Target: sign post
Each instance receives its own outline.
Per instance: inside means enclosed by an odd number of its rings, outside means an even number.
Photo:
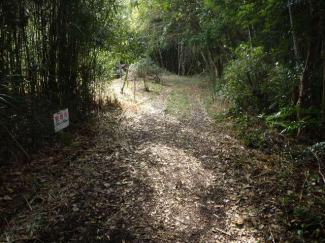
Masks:
[[[57,132],[69,126],[69,116],[68,109],[64,109],[66,110],[58,111],[60,112],[54,114],[53,116],[54,122],[54,128],[55,132]]]

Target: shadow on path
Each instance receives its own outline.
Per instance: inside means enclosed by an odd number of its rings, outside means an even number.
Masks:
[[[169,83],[167,88],[148,111],[138,112],[134,111],[120,112],[113,116],[111,111],[101,115],[98,127],[97,142],[91,153],[83,153],[64,167],[60,166],[47,182],[40,182],[39,195],[44,200],[41,208],[30,204],[34,211],[23,211],[28,217],[29,236],[20,242],[171,242],[257,242],[262,236],[256,231],[236,225],[237,218],[246,212],[239,210],[241,200],[238,196],[249,183],[245,180],[240,165],[237,169],[230,163],[239,156],[244,156],[247,152],[239,143],[224,132],[213,127],[197,96],[191,96],[191,114],[182,118],[165,113],[165,107],[173,83]]]

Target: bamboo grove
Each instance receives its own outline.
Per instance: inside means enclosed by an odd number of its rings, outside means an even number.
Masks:
[[[0,153],[4,159],[11,146],[23,148],[24,144],[33,144],[52,133],[53,128],[51,116],[61,108],[68,108],[71,114],[72,122],[82,119],[89,114],[94,104],[94,89],[101,76],[102,69],[98,62],[99,52],[109,47],[109,41],[112,35],[110,26],[118,4],[113,0],[96,0],[92,1],[80,0],[69,1],[53,0],[13,0],[0,2],[0,128]]]

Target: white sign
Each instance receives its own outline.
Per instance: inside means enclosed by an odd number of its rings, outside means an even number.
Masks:
[[[54,126],[55,132],[57,132],[69,126],[69,116],[68,109],[65,109],[53,115],[54,122]]]

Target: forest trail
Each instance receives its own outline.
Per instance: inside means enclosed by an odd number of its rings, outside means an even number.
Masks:
[[[234,137],[225,124],[217,124],[208,116],[209,111],[220,110],[220,104],[210,101],[209,84],[202,79],[170,77],[164,77],[164,85],[150,83],[151,92],[145,92],[141,83],[134,99],[132,82],[123,95],[119,94],[123,82],[115,81],[108,90],[123,109],[117,108],[101,114],[97,119],[94,142],[88,145],[80,138],[83,150],[69,151],[67,160],[49,158],[43,162],[48,164],[38,170],[44,175],[36,180],[36,201],[29,204],[19,212],[19,216],[11,218],[2,236],[24,242],[190,242],[266,242],[265,238],[282,230],[274,223],[278,212],[269,200],[265,206],[261,201],[272,191],[272,183],[266,184],[261,187],[253,182],[253,177],[258,178],[262,171],[258,170],[247,171],[243,164],[243,158],[254,159],[259,156],[257,151],[248,150]]]

